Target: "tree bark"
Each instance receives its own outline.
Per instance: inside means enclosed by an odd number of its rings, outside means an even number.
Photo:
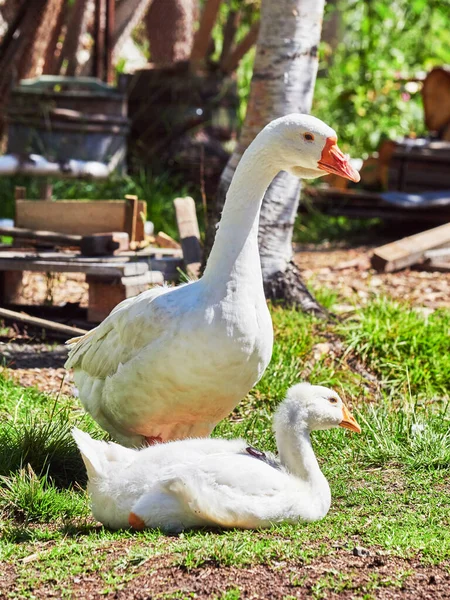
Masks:
[[[311,108],[318,63],[318,54],[324,6],[324,0],[261,0],[261,21],[247,113],[238,145],[222,175],[213,212],[213,227],[208,230],[206,247],[210,249],[215,233],[215,224],[222,209],[227,191],[237,165],[243,153],[259,131],[273,119],[293,112],[308,113]],[[293,229],[299,202],[300,180],[283,171],[275,179],[266,192],[261,212],[259,235],[260,254],[266,295],[268,299],[282,300],[288,305],[297,306],[306,311],[322,315],[327,313],[308,291],[293,260],[292,241]]]
[[[77,54],[80,42],[80,38],[83,28],[84,21],[86,17],[87,0],[75,0],[75,1],[71,8],[69,20],[70,24],[67,31],[61,51],[61,57],[62,61],[67,60],[66,76],[75,76],[78,65]]]
[[[50,40],[48,44],[43,67],[43,74],[54,75],[59,75],[60,71],[60,64],[59,59],[62,48],[60,43],[60,39],[63,34],[63,29],[66,22],[67,15],[68,3],[65,2],[59,14]]]
[[[123,45],[126,40],[131,34],[133,30],[139,23],[147,11],[148,11],[153,0],[121,0],[116,4],[115,23],[113,39],[114,55],[118,56]]]
[[[194,36],[194,27],[198,9],[198,0],[154,0],[145,18],[145,22],[150,43],[151,62],[160,65],[165,65],[180,61],[188,60],[191,53]]]
[[[41,75],[43,71],[47,47],[51,40],[54,29],[57,25],[58,17],[62,9],[65,0],[48,0],[44,8],[40,14],[33,33],[28,42],[28,47],[18,65],[18,73],[19,79],[33,78]]]
[[[2,18],[9,27],[16,17],[20,9],[24,4],[24,0],[5,0],[1,6],[0,11]]]

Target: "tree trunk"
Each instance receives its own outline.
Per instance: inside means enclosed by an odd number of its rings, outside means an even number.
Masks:
[[[36,77],[42,74],[48,45],[51,41],[54,29],[57,25],[58,17],[62,9],[65,0],[48,0],[44,8],[40,13],[38,22],[36,22],[34,31],[28,42],[28,46],[18,66],[18,73],[19,79],[23,79]]]
[[[43,74],[54,75],[59,75],[60,71],[59,57],[62,49],[60,41],[66,21],[68,6],[69,6],[67,2],[65,2],[58,16],[57,21],[53,30],[52,36],[47,47],[43,68]]]
[[[212,246],[216,223],[223,206],[225,196],[237,165],[243,153],[259,131],[273,119],[293,112],[308,113],[311,108],[318,63],[318,47],[320,39],[324,5],[324,0],[261,0],[261,21],[247,113],[238,145],[222,175],[214,209],[214,222],[207,235],[207,249]],[[292,242],[293,228],[299,202],[300,180],[283,171],[275,179],[267,191],[263,202],[260,221],[259,238],[261,261],[266,295],[269,299],[282,300],[288,305],[298,306],[303,310],[323,315],[327,313],[308,291],[293,260]]]
[[[150,44],[151,62],[160,65],[165,65],[180,61],[188,60],[191,53],[194,36],[194,27],[198,9],[198,0],[154,0],[145,18],[146,27]]]
[[[75,76],[78,65],[77,52],[79,47],[81,35],[86,14],[87,0],[75,0],[71,8],[69,20],[70,24],[67,31],[61,51],[61,62],[67,60],[66,76]]]
[[[133,30],[140,22],[147,11],[148,11],[153,0],[121,0],[116,3],[115,19],[115,23],[113,39],[114,54],[117,58],[123,45],[123,44],[131,34]]]
[[[24,0],[4,0],[3,4],[0,7],[0,13],[5,23],[9,26],[14,20],[18,14],[20,9],[24,4]]]

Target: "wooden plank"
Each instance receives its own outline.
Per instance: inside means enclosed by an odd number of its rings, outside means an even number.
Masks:
[[[26,189],[25,187],[17,186],[15,188],[15,201],[20,200],[25,200],[26,196]]]
[[[23,296],[23,275],[22,271],[0,271],[0,304],[18,304]]]
[[[31,316],[24,313],[1,308],[0,309],[0,318],[10,321],[18,322],[38,328],[49,330],[68,337],[72,337],[86,334],[88,330],[85,330],[67,325]]]
[[[102,80],[106,79],[106,75],[104,71],[105,36],[106,18],[106,5],[105,0],[94,0],[95,5],[94,14],[94,51],[93,49],[94,76]]]
[[[58,244],[74,245],[78,245],[81,243],[82,237],[73,235],[63,234],[51,231],[42,231],[16,227],[0,227],[0,235],[11,237],[17,239],[24,239],[38,242]]]
[[[49,230],[61,233],[77,235],[87,235],[97,233],[107,233],[113,231],[126,231],[126,212],[127,204],[125,200],[107,200],[91,201],[61,200],[49,202],[41,202],[26,200],[16,200],[16,206],[15,225],[18,227],[41,230]]]
[[[180,244],[170,236],[164,232],[160,230],[155,237],[155,242],[162,248],[181,249]]]
[[[115,73],[113,66],[114,28],[115,30],[115,0],[107,0],[106,9],[105,46],[105,66],[106,80],[109,85],[114,85]]]
[[[135,233],[135,241],[139,242],[146,239],[145,228],[145,223],[147,219],[147,203],[142,200],[138,201],[137,217]]]
[[[442,246],[450,242],[450,223],[413,235],[375,249],[371,262],[372,266],[378,271],[389,272],[395,271],[417,263],[424,255],[426,251]]]
[[[448,272],[450,272],[450,262],[438,261],[425,261],[424,265],[427,271]]]
[[[19,248],[10,246],[6,246],[0,250],[0,258],[19,258],[32,260],[39,259],[43,260],[68,261],[82,262],[86,264],[90,263],[123,263],[139,259],[145,262],[150,258],[155,258],[172,257],[178,259],[178,262],[182,262],[182,251],[177,249],[167,249],[155,247],[148,247],[138,251],[124,251],[119,256],[91,257],[82,256],[79,251],[35,251],[35,249]]]
[[[136,242],[136,229],[138,213],[138,197],[134,195],[125,195],[126,205],[126,212],[125,231],[128,233],[130,242]]]
[[[157,277],[155,272],[135,277],[123,277],[115,282],[107,281],[103,278],[93,277],[87,277],[87,281],[89,285],[88,294],[88,321],[93,322],[99,322],[106,318],[113,308],[119,303],[128,298],[133,297],[147,290],[152,283],[163,283],[164,279],[160,272]]]
[[[114,277],[133,276],[142,274],[148,271],[148,264],[143,262],[137,262],[117,263],[70,261],[32,260],[21,258],[0,258],[0,271],[23,271],[46,272],[79,272],[88,275],[102,275]]]
[[[202,259],[202,249],[200,239],[200,234],[196,212],[195,201],[190,197],[176,198],[174,202],[178,230],[183,252],[184,261],[189,275],[198,276]]]
[[[164,282],[164,276],[162,272],[150,270],[143,274],[134,276],[118,277],[113,278],[106,276],[86,276],[86,282],[89,283],[92,281],[97,282],[97,281],[105,283],[120,283],[126,286],[133,287],[146,285],[147,287],[151,285],[162,285]]]
[[[450,249],[447,245],[438,249],[425,252],[424,256],[426,259],[430,259],[432,261],[436,261],[436,260],[440,261],[445,260],[445,261],[450,260]]]

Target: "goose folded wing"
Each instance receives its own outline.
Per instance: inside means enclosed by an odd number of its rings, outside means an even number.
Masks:
[[[161,331],[161,325],[157,317],[157,310],[154,305],[154,300],[169,291],[168,288],[160,287],[146,291],[133,298],[127,299],[117,305],[106,319],[98,326],[83,336],[71,339],[67,343],[70,349],[68,358],[65,364],[65,368],[81,369],[93,377],[105,378],[115,372],[121,363],[125,363],[143,347],[152,342]]]

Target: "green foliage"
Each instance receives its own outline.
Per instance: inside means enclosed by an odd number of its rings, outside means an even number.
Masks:
[[[335,16],[333,12],[338,11],[341,19],[337,35],[341,42],[334,48],[324,40],[320,48],[320,65],[314,93],[313,114],[334,126],[340,138],[340,144],[355,156],[361,156],[376,150],[383,139],[401,137],[411,134],[423,135],[425,131],[420,85],[407,82],[437,65],[450,64],[450,45],[446,42],[450,23],[448,2],[441,0],[338,0],[325,3],[325,23]],[[241,101],[241,114],[245,115],[250,87],[252,64],[251,57],[247,56],[238,69],[239,92]]]
[[[305,244],[317,244],[325,242],[354,243],[366,244],[371,235],[380,225],[380,219],[359,219],[349,218],[342,216],[330,216],[311,208],[306,212],[299,214],[296,219],[294,226],[294,242]]]
[[[384,136],[394,138],[412,133],[421,135],[425,132],[419,86],[407,84],[407,80],[432,67],[450,62],[450,47],[446,40],[450,21],[447,2],[439,0],[390,0],[337,0],[337,4],[328,2],[326,18],[331,18],[333,10],[339,11],[342,19],[342,41],[334,51],[323,42],[321,50],[321,64],[316,86],[313,112],[317,116],[334,125],[337,130],[343,146],[351,149],[352,155],[359,155],[375,150]]]
[[[88,515],[88,508],[82,495],[70,490],[61,490],[57,488],[52,480],[45,474],[38,477],[29,465],[27,469],[21,469],[9,477],[0,477],[0,514],[7,518],[12,518],[20,522],[44,522],[66,520]]]
[[[380,298],[375,300],[366,307],[358,311],[354,319],[346,322],[339,327],[340,333],[345,336],[349,351],[355,351],[384,381],[389,382],[392,392],[407,394],[409,389],[414,395],[419,393],[430,396],[447,394],[450,387],[450,355],[449,350],[450,316],[448,310],[436,311],[426,318],[412,307],[408,310],[405,306],[386,298]]]

